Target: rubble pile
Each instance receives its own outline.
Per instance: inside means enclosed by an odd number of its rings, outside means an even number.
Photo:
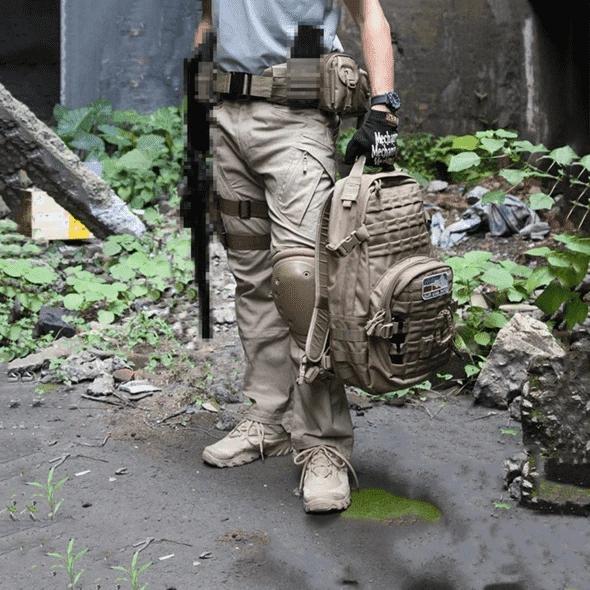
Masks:
[[[531,362],[528,372],[528,379],[523,391],[521,417],[526,454],[511,459],[506,462],[506,485],[512,495],[525,505],[538,509],[561,513],[590,515],[590,330],[581,328],[576,332],[574,341],[566,355],[551,358],[539,356]]]

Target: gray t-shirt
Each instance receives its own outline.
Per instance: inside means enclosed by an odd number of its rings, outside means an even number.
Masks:
[[[324,47],[327,51],[344,50],[336,34],[342,12],[337,0],[213,0],[212,6],[214,27],[217,33],[217,65],[221,70],[245,72],[259,75],[267,67],[284,62],[290,57],[294,38],[299,24],[315,25],[323,28]]]

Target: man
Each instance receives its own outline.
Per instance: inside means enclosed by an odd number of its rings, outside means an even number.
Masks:
[[[316,512],[346,509],[350,503],[349,471],[354,432],[342,383],[326,376],[309,384],[296,382],[309,322],[309,309],[313,304],[313,252],[319,213],[335,181],[335,143],[340,117],[314,108],[294,108],[264,100],[248,99],[240,77],[232,74],[230,78],[239,80],[241,97],[226,94],[214,109],[212,132],[215,188],[219,199],[230,269],[236,280],[236,309],[238,328],[247,361],[243,392],[253,402],[249,413],[228,436],[203,450],[203,460],[212,466],[227,467],[242,465],[261,458],[284,455],[294,450],[296,463],[302,467],[301,481],[305,511]],[[198,48],[208,30],[216,30],[216,70],[260,75],[288,59],[300,24],[321,28],[325,52],[342,49],[336,33],[341,10],[334,0],[203,0],[203,17],[194,40]],[[397,118],[393,114],[400,105],[394,90],[393,59],[390,28],[378,0],[344,0],[360,29],[362,46],[375,104],[348,146],[346,162],[352,163],[357,155],[367,154],[369,163],[379,164],[394,156]]]

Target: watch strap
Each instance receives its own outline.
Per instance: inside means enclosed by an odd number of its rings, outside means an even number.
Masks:
[[[381,94],[383,95],[379,95],[371,97],[371,106],[379,105],[383,104],[387,104],[388,102],[387,94]]]

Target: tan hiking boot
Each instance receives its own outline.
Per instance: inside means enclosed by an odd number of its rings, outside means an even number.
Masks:
[[[265,424],[253,420],[243,419],[227,436],[215,443],[206,447],[203,451],[202,457],[204,462],[217,467],[232,467],[246,464],[261,458],[287,455],[291,450],[290,436],[282,426]]]
[[[302,465],[302,471],[300,485],[302,493],[305,512],[327,512],[337,510],[344,510],[349,507],[351,500],[350,487],[347,473],[351,471],[358,488],[358,479],[349,461],[334,447],[326,446],[314,446],[299,452],[294,459],[296,465]]]

